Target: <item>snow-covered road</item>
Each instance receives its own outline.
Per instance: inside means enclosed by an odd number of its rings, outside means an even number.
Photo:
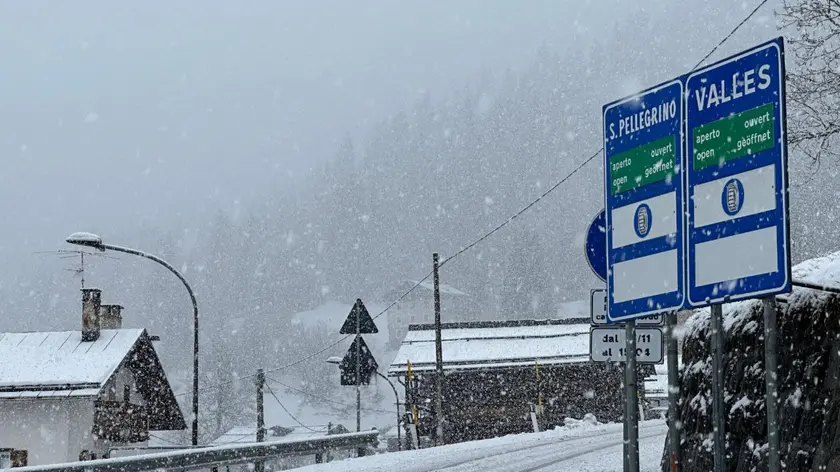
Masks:
[[[536,434],[525,434],[415,451],[409,451],[348,460],[298,469],[307,472],[372,471],[428,472],[435,471],[458,472],[542,472],[553,471],[578,472],[622,472],[622,426],[618,424],[606,425],[583,425],[572,428],[563,428]],[[642,472],[654,472],[658,470],[667,428],[662,421],[649,421],[642,424],[640,430],[640,459]]]

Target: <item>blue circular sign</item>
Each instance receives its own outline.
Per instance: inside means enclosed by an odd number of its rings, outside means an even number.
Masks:
[[[601,280],[606,281],[607,271],[606,227],[605,216],[605,211],[601,210],[595,217],[590,224],[586,233],[585,250],[587,262],[592,270]]]
[[[652,224],[652,214],[648,205],[643,203],[636,210],[634,218],[634,228],[636,235],[640,238],[646,237],[650,232]]]
[[[730,216],[733,216],[739,212],[743,206],[744,198],[744,190],[743,185],[739,179],[730,179],[724,186],[721,196],[721,201],[722,207],[725,213]]]

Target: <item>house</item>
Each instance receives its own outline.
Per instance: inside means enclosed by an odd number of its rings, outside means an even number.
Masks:
[[[0,333],[0,451],[8,450],[18,465],[41,465],[105,457],[110,447],[143,444],[148,440],[150,430],[186,430],[185,421],[149,335],[144,329],[122,329],[122,307],[115,305],[102,305],[100,289],[82,289],[82,327],[81,331]]]
[[[383,296],[383,300],[399,300],[386,314],[388,320],[389,332],[388,349],[396,350],[406,335],[409,324],[425,324],[434,322],[434,296],[433,283],[429,281],[423,281],[405,280]],[[442,318],[451,321],[471,321],[477,319],[469,295],[458,289],[446,284],[440,284],[441,314]],[[408,291],[416,286],[415,290]]]
[[[539,412],[539,422],[544,429],[562,425],[566,417],[582,418],[585,413],[593,413],[600,421],[617,421],[623,414],[623,370],[618,367],[592,363],[589,357],[589,318],[573,319],[490,321],[443,323],[441,329],[444,382],[442,387],[446,443],[482,439],[508,434],[533,431],[530,413],[532,406]],[[418,411],[421,436],[432,434],[433,427],[436,374],[435,333],[433,325],[411,325],[388,371],[388,376],[397,377],[405,386],[406,412]],[[412,373],[409,380],[409,362]]]

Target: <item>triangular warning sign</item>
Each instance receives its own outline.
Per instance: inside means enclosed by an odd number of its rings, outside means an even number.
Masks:
[[[339,365],[341,372],[341,385],[356,385],[356,365],[357,343],[361,343],[358,346],[360,357],[360,361],[359,365],[360,379],[359,384],[364,385],[369,385],[371,377],[378,370],[378,365],[368,347],[362,337],[357,337],[352,344]]]
[[[378,330],[368,311],[360,299],[358,299],[350,312],[340,331],[340,334],[356,334],[357,326],[357,317],[358,319],[359,334],[367,334],[378,333]]]

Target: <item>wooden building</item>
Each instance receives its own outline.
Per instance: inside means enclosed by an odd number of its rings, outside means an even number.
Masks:
[[[591,412],[601,421],[619,421],[622,415],[623,370],[618,367],[592,363],[589,359],[589,319],[565,319],[560,320],[530,320],[447,323],[442,324],[443,383],[444,437],[446,443],[488,438],[508,434],[534,431],[530,415],[532,405],[537,410],[541,429],[562,425],[567,417],[580,418]],[[396,377],[406,386],[407,412],[417,411],[420,418],[420,436],[433,435],[435,378],[435,333],[433,324],[411,325],[388,372],[389,376]]]

